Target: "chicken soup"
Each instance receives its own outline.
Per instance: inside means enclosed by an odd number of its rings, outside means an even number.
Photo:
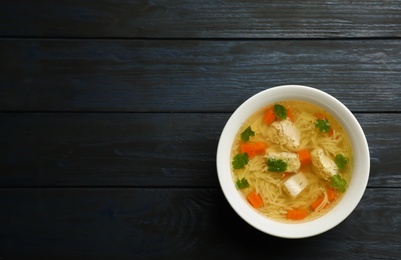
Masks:
[[[348,136],[338,121],[325,110],[313,104],[302,101],[286,100],[268,106],[258,111],[247,120],[239,130],[234,141],[231,154],[233,178],[237,189],[250,204],[262,214],[271,219],[284,222],[296,223],[314,219],[324,214],[340,201],[347,189],[351,178],[353,166],[352,148]]]

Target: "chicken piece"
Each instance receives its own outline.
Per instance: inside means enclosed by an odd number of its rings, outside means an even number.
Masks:
[[[300,134],[298,130],[292,122],[287,118],[286,120],[277,121],[272,123],[271,126],[275,130],[273,136],[273,141],[288,149],[292,151],[296,150],[300,144]]]
[[[297,196],[308,186],[308,182],[304,174],[302,173],[298,173],[288,178],[284,183],[284,185],[290,195],[295,198]]]
[[[284,152],[277,153],[275,152],[269,152],[267,156],[268,158],[272,158],[277,160],[280,159],[285,162],[286,162],[287,166],[287,168],[285,172],[297,172],[299,169],[301,165],[298,155],[296,153]]]
[[[324,153],[323,149],[319,148],[315,149],[311,152],[312,165],[312,169],[314,173],[320,176],[324,179],[327,180],[338,173],[338,168],[335,162],[327,156]]]

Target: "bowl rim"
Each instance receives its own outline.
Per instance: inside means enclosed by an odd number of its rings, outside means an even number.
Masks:
[[[346,106],[333,96],[321,90],[312,87],[301,85],[282,85],[263,90],[250,97],[239,106],[228,119],[223,129],[218,142],[216,158],[216,164],[219,183],[225,197],[236,213],[244,220],[255,228],[267,234],[284,238],[304,238],[314,236],[330,230],[339,224],[349,216],[359,203],[366,189],[370,173],[370,160],[369,147],[363,130],[358,121],[352,113]],[[270,104],[285,100],[297,100],[309,102],[319,106],[323,108],[338,120],[346,132],[351,142],[354,160],[354,169],[349,186],[342,199],[335,207],[321,217],[302,223],[283,223],[272,220],[265,217],[260,214],[248,204],[236,189],[232,178],[230,153],[234,138],[238,130],[246,120],[251,115],[258,110]]]

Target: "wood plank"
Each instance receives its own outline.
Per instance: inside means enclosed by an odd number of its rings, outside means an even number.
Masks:
[[[153,112],[167,111],[176,112],[231,112],[246,99],[260,91],[277,85],[292,84],[308,85],[325,91],[339,99],[354,112],[375,111],[401,111],[401,92],[399,86],[401,79],[401,40],[357,41],[212,41],[155,41],[97,40],[93,41],[79,40],[0,40],[0,42],[0,55],[6,62],[0,63],[0,69],[3,75],[0,79],[0,111],[108,111]]]
[[[97,113],[93,114],[69,113],[1,113],[0,118],[2,125],[0,132],[1,141],[0,160],[1,169],[0,187],[81,186],[120,186],[141,187],[145,186],[200,187],[218,187],[215,161],[218,139],[230,113],[151,113]],[[370,187],[401,187],[401,162],[398,156],[401,152],[401,114],[355,114],[365,131],[370,148],[371,162]]]
[[[112,1],[108,0],[74,1],[61,0],[56,2],[47,0],[39,0],[34,2],[23,0],[13,1],[8,0],[0,2],[0,36],[59,37],[104,37],[189,38],[325,38],[352,37],[400,37],[401,17],[401,2],[394,0],[379,0],[327,1],[323,2],[318,0],[300,1],[291,0],[269,1],[246,1],[210,0],[202,1],[186,0],[166,1],[162,0]]]
[[[0,152],[1,177],[0,186],[86,186],[149,186],[180,186],[185,185],[194,186],[217,185],[215,159],[217,141],[228,115],[200,114],[125,114],[28,114],[0,114],[2,125],[0,131],[2,148]]]
[[[347,259],[397,259],[401,252],[401,206],[398,202],[401,195],[401,189],[368,189],[357,208],[348,218],[333,229],[316,237],[299,240],[284,240],[267,235],[246,224],[230,207],[219,189],[0,189],[0,202],[2,209],[0,216],[0,256],[4,258],[74,258],[91,257],[106,258],[110,257],[159,258],[191,258],[202,259],[219,256],[230,257],[258,257],[266,255],[266,245],[270,256],[295,259],[309,259],[324,255],[326,259],[336,259],[340,256]],[[282,250],[283,243],[292,250]]]

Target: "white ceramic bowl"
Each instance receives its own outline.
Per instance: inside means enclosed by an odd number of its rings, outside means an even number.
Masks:
[[[285,238],[302,238],[309,237],[320,234],[331,229],[347,218],[356,207],[363,195],[367,185],[370,169],[370,160],[369,149],[366,138],[362,129],[356,118],[342,103],[332,96],[324,92],[314,88],[297,85],[286,85],[268,89],[258,93],[251,97],[238,107],[227,122],[222,132],[218,145],[216,162],[219,181],[224,194],[229,203],[236,213],[252,226],[261,231],[274,236]],[[349,187],[341,201],[331,210],[324,215],[314,220],[298,224],[282,223],[269,219],[261,215],[254,209],[249,204],[240,194],[235,187],[231,170],[231,162],[230,155],[233,142],[238,130],[248,117],[258,110],[268,105],[283,100],[299,100],[309,102],[317,105],[323,108],[336,118],[344,128],[350,139],[353,151],[354,163],[354,169],[351,181]]]

